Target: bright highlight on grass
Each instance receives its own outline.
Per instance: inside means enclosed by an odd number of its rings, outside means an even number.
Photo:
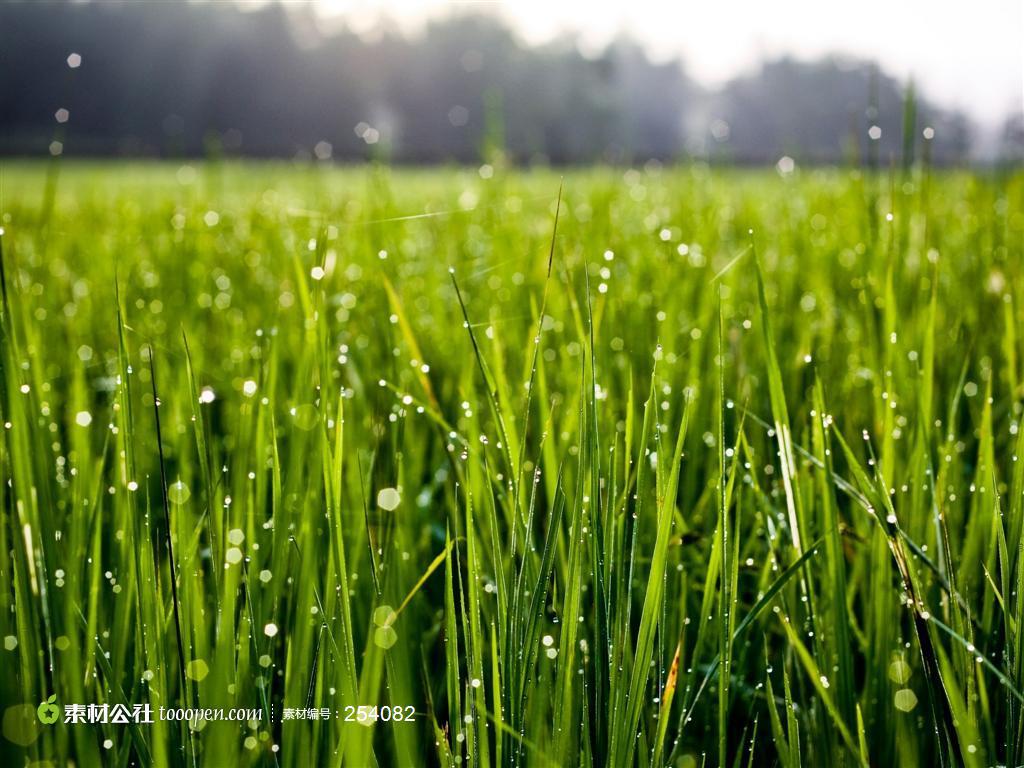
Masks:
[[[549,172],[295,168],[278,165],[128,166],[64,165],[51,205],[45,205],[46,167],[14,164],[4,174],[0,364],[0,684],[5,754],[11,764],[337,766],[1019,765],[1024,759],[1024,484],[1021,347],[1024,278],[1024,176],[812,168],[785,161],[765,172],[694,168]],[[42,724],[34,713],[52,695],[57,703],[256,710],[260,718],[123,725]]]

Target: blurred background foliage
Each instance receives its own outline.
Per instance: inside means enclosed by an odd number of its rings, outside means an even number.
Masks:
[[[622,35],[596,54],[585,54],[572,36],[530,48],[496,16],[457,10],[410,35],[383,21],[372,34],[355,34],[342,19],[326,25],[311,5],[209,3],[8,2],[0,6],[0,155],[45,154],[58,128],[62,150],[87,155],[197,156],[218,154],[356,160],[374,157],[413,163],[471,162],[501,154],[516,162],[584,163],[705,158],[721,162],[774,163],[784,154],[800,162],[910,162],[909,153],[922,154],[922,130],[933,127],[935,137],[927,143],[932,162],[960,163],[979,154],[968,115],[928,101],[869,61],[830,57],[812,61],[782,58],[764,61],[760,68],[710,90],[689,77],[680,60],[653,62],[639,43]],[[1019,115],[1008,118],[995,147],[984,148],[986,158],[1005,161],[1019,158],[1024,142],[1024,125]],[[82,66],[71,70],[65,61],[72,51],[82,56]],[[67,123],[54,122],[59,108],[70,111]],[[870,126],[881,128],[880,139],[868,139]]]

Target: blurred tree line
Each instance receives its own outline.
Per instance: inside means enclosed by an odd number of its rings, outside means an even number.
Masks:
[[[828,59],[810,63],[778,59],[713,91],[689,80],[680,62],[653,63],[636,42],[620,38],[596,56],[585,56],[571,38],[528,48],[498,19],[476,14],[457,14],[431,23],[414,36],[384,26],[371,35],[358,35],[341,25],[326,30],[310,8],[272,4],[246,9],[230,3],[5,2],[0,7],[0,154],[66,152],[76,155],[194,156],[208,153],[346,159],[379,157],[408,162],[473,162],[500,154],[515,162],[617,162],[695,157],[743,163],[775,162],[785,154],[799,161],[900,162],[926,152],[939,164],[962,161],[970,150],[970,127],[965,115],[907,96],[905,86],[865,62]],[[70,53],[81,55],[80,67],[69,67]]]

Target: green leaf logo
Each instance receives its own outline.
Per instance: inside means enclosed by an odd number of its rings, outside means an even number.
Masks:
[[[53,694],[46,700],[40,703],[37,709],[37,715],[40,722],[47,725],[57,722],[60,716],[60,708],[56,703],[56,694]]]

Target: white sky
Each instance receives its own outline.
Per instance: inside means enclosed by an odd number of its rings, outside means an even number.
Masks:
[[[367,27],[382,14],[412,29],[427,18],[476,8],[501,14],[528,42],[542,42],[566,31],[576,31],[587,46],[601,46],[622,29],[629,32],[659,58],[681,56],[692,76],[706,84],[715,85],[755,65],[763,56],[790,53],[804,59],[832,51],[879,60],[886,71],[902,78],[912,75],[925,95],[945,105],[961,107],[979,121],[992,125],[1024,105],[1024,0],[846,0],[760,0],[734,1],[646,0],[470,0],[466,3],[440,0],[317,0],[324,15],[343,14],[354,26]]]

